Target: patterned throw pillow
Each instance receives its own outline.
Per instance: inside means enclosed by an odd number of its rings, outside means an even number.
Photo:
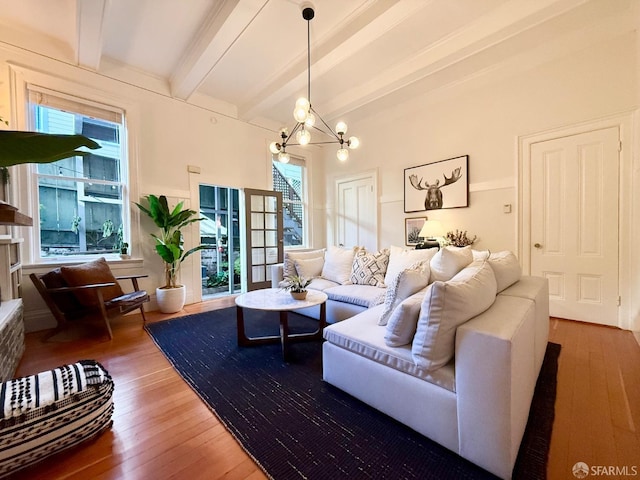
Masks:
[[[351,276],[351,283],[359,285],[368,285],[380,287],[385,287],[384,279],[389,261],[389,250],[385,249],[377,252],[367,252],[364,249],[357,252],[353,260]]]

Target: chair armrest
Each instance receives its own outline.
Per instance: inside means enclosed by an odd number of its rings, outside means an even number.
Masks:
[[[115,277],[117,281],[118,280],[135,279],[142,278],[146,278],[149,276],[146,274],[135,274],[131,275],[123,275]]]

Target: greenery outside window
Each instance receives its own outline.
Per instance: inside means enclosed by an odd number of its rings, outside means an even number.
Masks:
[[[96,141],[103,147],[83,157],[74,157],[47,164],[34,164],[32,178],[36,188],[39,208],[33,226],[38,229],[39,257],[45,259],[54,257],[103,255],[113,253],[120,253],[125,243],[129,243],[129,227],[124,206],[128,205],[127,190],[127,158],[123,140],[125,131],[123,113],[116,109],[45,90],[38,87],[29,86],[30,129],[38,132],[62,134],[82,134]]]
[[[289,163],[284,164],[276,160],[272,161],[273,190],[282,192],[283,199],[284,241],[284,247],[307,246],[307,220],[308,216],[306,178],[306,168],[304,159],[292,155]]]

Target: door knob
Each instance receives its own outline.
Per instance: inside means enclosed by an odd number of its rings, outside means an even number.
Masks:
[[[536,243],[535,242],[534,247],[538,249],[542,248],[542,245],[540,243]]]

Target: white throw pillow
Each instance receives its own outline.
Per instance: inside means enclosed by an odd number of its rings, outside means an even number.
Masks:
[[[430,372],[445,365],[453,358],[455,351],[455,336],[457,327],[486,310],[494,303],[496,295],[496,282],[493,270],[486,261],[477,261],[465,268],[449,281],[445,282],[436,281],[430,287],[425,295],[412,345],[412,356],[415,363]]]
[[[350,249],[332,246],[327,249],[325,256],[325,260],[321,275],[324,279],[333,281],[342,285],[351,283],[350,280],[352,265],[356,251],[360,249],[355,247]]]
[[[390,253],[389,264],[385,275],[384,282],[387,286],[394,280],[399,273],[419,261],[430,260],[437,253],[437,248],[425,249],[406,249],[395,246],[390,246]]]
[[[520,280],[522,274],[521,267],[517,258],[511,251],[502,251],[500,252],[493,253],[489,256],[488,261],[494,272],[497,284],[497,292],[499,293],[508,287]]]
[[[325,249],[318,249],[320,250],[304,251],[286,251],[284,255],[283,272],[283,277],[285,277],[297,275],[297,271],[294,262],[296,260],[303,260],[315,258],[320,258],[324,259],[325,253]]]
[[[476,250],[472,249],[472,255],[473,261],[481,260],[485,260],[489,258],[491,252],[488,250]]]
[[[428,285],[430,274],[428,261],[417,262],[417,263],[402,271],[392,280],[388,286],[385,296],[384,309],[378,322],[382,326],[387,325],[389,318],[394,310],[402,301]]]
[[[385,343],[391,347],[398,347],[411,343],[416,332],[418,319],[420,314],[422,302],[430,286],[415,293],[402,301],[393,311],[386,326]]]
[[[389,249],[384,249],[377,252],[367,252],[364,248],[355,253],[352,266],[352,270],[350,279],[351,283],[359,285],[368,285],[380,287],[385,287],[384,279],[389,261]]]
[[[298,276],[308,279],[311,279],[320,276],[324,265],[324,257],[317,257],[319,258],[302,259],[298,259],[294,260],[295,268]]]
[[[440,281],[444,282],[450,280],[459,272],[473,261],[473,254],[470,246],[459,248],[461,247],[446,246],[438,251],[433,257],[430,262],[431,272],[431,282]]]

